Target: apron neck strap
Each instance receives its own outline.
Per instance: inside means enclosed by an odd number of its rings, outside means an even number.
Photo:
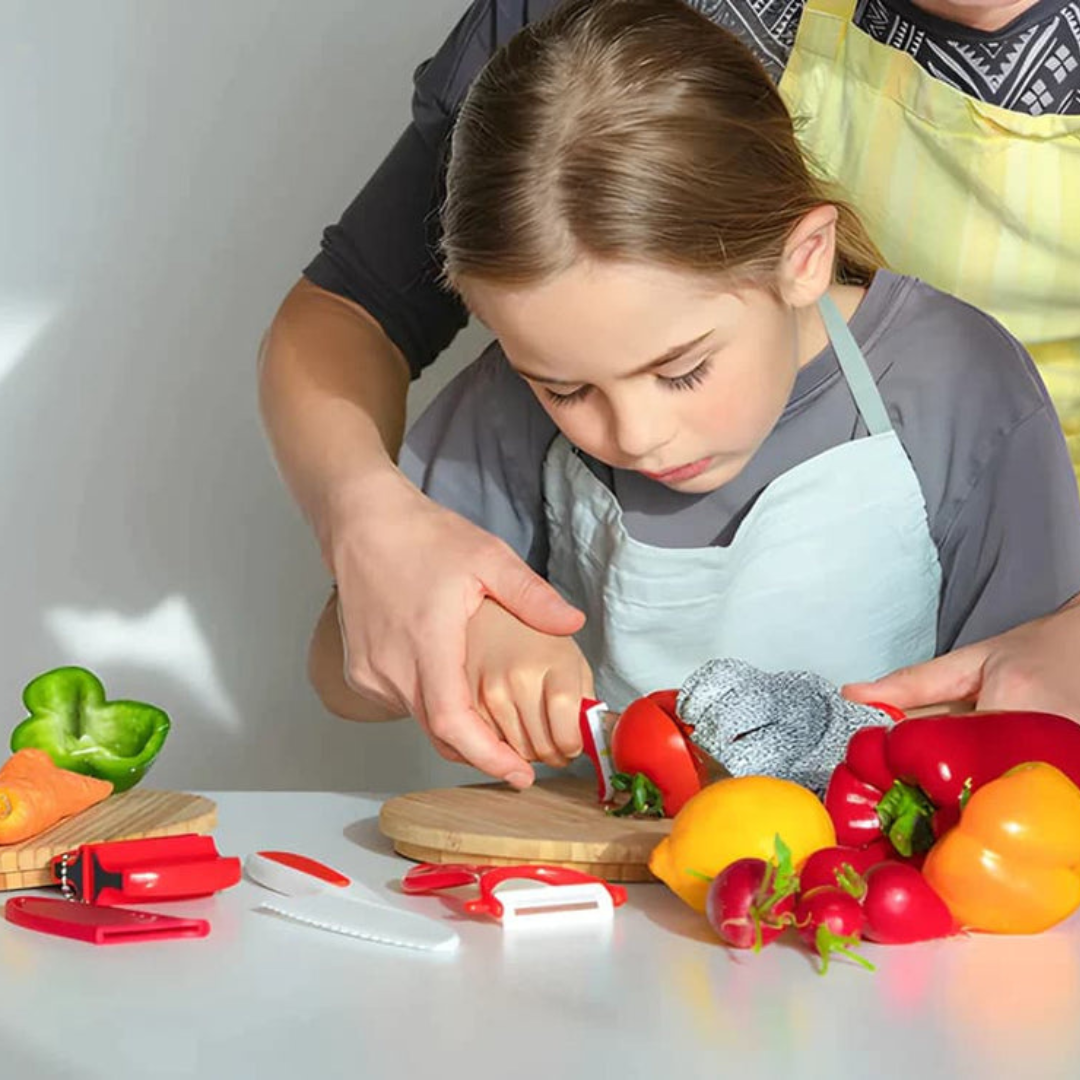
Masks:
[[[883,401],[861,351],[845,320],[833,300],[826,293],[818,302],[818,308],[843,374],[870,435],[875,435],[892,431],[892,425]]]
[[[859,7],[859,0],[808,0],[804,5],[804,11],[813,11],[817,13],[834,16],[846,22],[852,22]]]

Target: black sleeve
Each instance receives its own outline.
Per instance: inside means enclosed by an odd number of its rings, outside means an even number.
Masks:
[[[939,653],[983,639],[1053,611],[1080,592],[1080,499],[1065,440],[1049,401],[999,440],[993,457],[976,482],[939,548],[944,584],[939,620]]]
[[[445,149],[455,113],[474,78],[497,49],[523,26],[548,14],[557,0],[474,0],[437,54],[416,69],[411,124],[337,223],[325,229],[320,252],[303,272],[312,283],[361,304],[378,322],[407,359],[414,378],[445,349],[468,319],[461,301],[440,285],[438,256],[438,210],[442,198]]]

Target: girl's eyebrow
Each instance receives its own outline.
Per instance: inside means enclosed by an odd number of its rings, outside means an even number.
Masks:
[[[658,357],[621,377],[628,377],[644,373],[656,368],[661,367],[681,357],[691,350],[704,342],[714,332],[710,330],[690,341],[674,346]],[[557,386],[572,386],[581,385],[581,380],[559,379],[537,374],[531,373],[520,368],[514,367],[515,372],[529,380]]]

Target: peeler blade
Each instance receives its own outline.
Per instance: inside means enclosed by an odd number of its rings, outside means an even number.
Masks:
[[[552,928],[593,925],[608,925],[613,921],[614,903],[609,890],[599,882],[571,885],[542,885],[538,887],[500,890],[499,896],[502,906],[502,924],[507,929],[548,926]]]

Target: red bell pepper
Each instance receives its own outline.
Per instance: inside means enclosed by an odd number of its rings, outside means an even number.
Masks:
[[[685,802],[709,782],[709,758],[691,739],[693,728],[682,721],[676,712],[677,690],[663,690],[636,699],[620,715],[610,734],[610,756],[605,749],[601,723],[593,709],[598,703],[590,700],[582,701],[580,720],[585,749],[597,770],[600,802],[609,802],[616,790],[630,790],[633,795],[627,812],[654,813],[674,818]],[[657,805],[637,805],[645,795],[646,786],[640,781],[643,776],[657,789]],[[636,781],[636,789],[629,787]]]
[[[902,720],[893,727],[875,726],[861,729],[850,740],[844,761],[834,770],[823,801],[835,825],[838,844],[861,847],[887,836],[899,853],[906,856],[927,851],[938,837],[958,821],[961,808],[971,793],[1016,766],[1033,760],[1050,763],[1080,785],[1080,725],[1065,717],[1047,713],[1014,711],[940,715]]]

